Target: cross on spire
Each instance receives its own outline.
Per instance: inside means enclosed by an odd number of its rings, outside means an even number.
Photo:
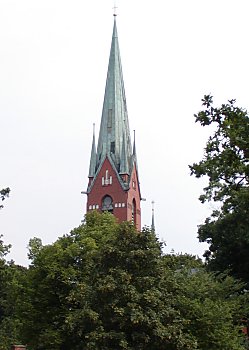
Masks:
[[[114,0],[113,14],[114,17],[118,16],[117,15],[117,9],[118,7],[116,5],[116,0]]]

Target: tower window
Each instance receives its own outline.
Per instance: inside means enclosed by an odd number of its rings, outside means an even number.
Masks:
[[[103,198],[102,203],[102,211],[107,211],[112,212],[113,210],[113,201],[111,197],[107,195]]]
[[[108,112],[108,123],[107,127],[110,128],[112,128],[112,109],[109,109]]]
[[[109,185],[109,172],[110,171],[106,170],[105,183],[105,185]]]
[[[136,226],[136,203],[135,199],[133,199],[132,204],[132,221]]]
[[[110,152],[114,154],[115,152],[115,142],[111,142],[110,148]]]
[[[102,180],[102,186],[108,185],[112,185],[112,176],[109,176],[109,172],[110,171],[106,170],[105,174],[105,178],[103,175]]]

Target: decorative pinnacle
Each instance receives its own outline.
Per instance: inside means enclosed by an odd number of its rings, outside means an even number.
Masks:
[[[154,207],[155,201],[154,200],[151,202],[152,206],[152,212],[154,212]]]
[[[154,206],[155,202],[154,201],[150,202],[152,203],[152,218],[151,231],[154,232],[155,232],[155,228],[154,213]]]
[[[136,134],[134,129],[133,131],[134,135],[133,146],[133,155],[136,156],[136,139],[135,141]]]

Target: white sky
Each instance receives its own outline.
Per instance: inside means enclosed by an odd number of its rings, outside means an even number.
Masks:
[[[58,0],[0,0],[0,188],[10,186],[11,194],[0,214],[0,233],[4,234],[4,241],[13,245],[10,257],[20,264],[27,264],[27,246],[29,239],[35,236],[42,238],[43,244],[50,243],[80,224],[85,212],[86,197],[80,193],[87,187],[93,121],[99,129],[113,24],[112,9],[114,1]],[[197,241],[197,227],[211,211],[210,205],[203,205],[197,200],[205,182],[189,176],[188,164],[201,160],[209,131],[195,124],[193,114],[199,111],[203,94],[212,93],[218,105],[230,98],[236,98],[240,106],[248,108],[249,55],[248,42],[249,26],[248,15],[249,5],[248,0],[176,0],[172,1],[158,0],[119,0],[117,23],[131,131],[136,128],[136,140],[142,196],[148,200],[142,203],[142,224],[151,225],[151,201],[155,200],[155,222],[158,236],[167,242],[166,251],[186,252],[201,255],[206,247]]]

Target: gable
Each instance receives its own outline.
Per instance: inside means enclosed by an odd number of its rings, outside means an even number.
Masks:
[[[112,193],[114,188],[115,191],[125,191],[126,189],[122,181],[122,180],[117,172],[116,168],[113,163],[110,159],[108,155],[106,157],[100,166],[93,180],[88,189],[88,194],[91,193],[94,188],[97,188],[98,190],[106,188],[106,190],[111,189]]]
[[[136,162],[134,162],[132,171],[131,173],[129,187],[135,191],[138,191],[139,197],[141,200],[140,184],[139,182],[137,169]]]

